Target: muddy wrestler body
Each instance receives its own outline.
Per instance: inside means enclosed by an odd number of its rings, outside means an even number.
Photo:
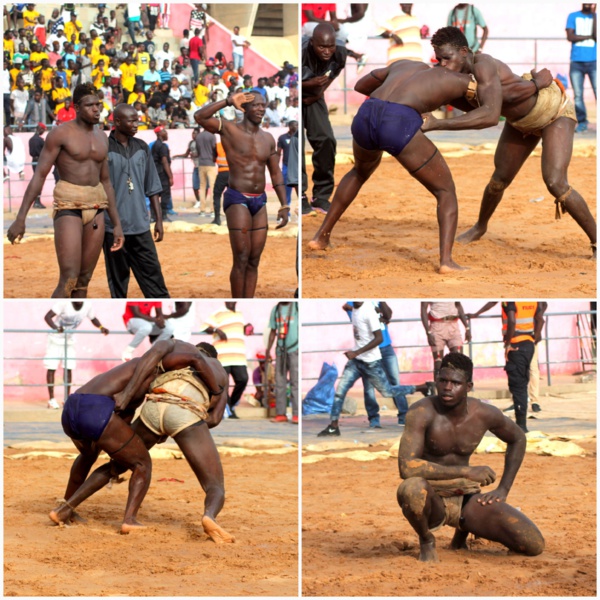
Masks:
[[[215,349],[209,344],[202,343],[197,346],[176,340],[155,343],[147,353],[95,378],[78,391],[108,396],[112,401],[115,412],[111,419],[130,419],[138,406],[147,398],[140,415],[129,429],[135,437],[135,458],[149,462],[148,449],[172,436],[181,449],[206,494],[202,524],[205,531],[216,543],[234,542],[234,538],[218,525],[216,518],[223,506],[225,499],[223,473],[218,453],[209,431],[222,420],[227,398],[227,374],[217,359]],[[105,441],[102,436],[96,443],[73,441],[83,454],[74,463],[65,495],[66,501],[49,515],[57,524],[74,520],[74,508],[128,468],[127,464],[109,451],[112,461],[98,468],[86,479]],[[126,533],[141,525],[136,521],[132,525],[125,521],[122,532]]]
[[[496,408],[468,395],[472,388],[472,361],[461,353],[449,353],[443,358],[440,373],[436,383],[438,395],[420,400],[412,405],[407,414],[405,431],[401,439],[398,461],[402,482],[397,491],[397,499],[405,517],[419,536],[420,550],[419,560],[425,562],[438,562],[434,532],[445,524],[457,528],[450,546],[454,550],[467,549],[466,541],[469,533],[485,539],[501,543],[513,552],[535,557],[543,552],[545,543],[542,535],[536,525],[519,510],[507,504],[506,500],[525,454],[526,438],[521,429]],[[503,474],[496,489],[481,493],[481,487],[491,485],[497,479],[494,471],[488,466],[469,466],[469,459],[488,430],[507,444]]]
[[[290,208],[287,204],[284,179],[279,166],[274,137],[260,128],[267,107],[263,96],[257,92],[233,94],[222,100],[204,106],[194,114],[196,123],[211,133],[219,133],[229,168],[228,186],[225,192],[223,206],[226,217],[233,257],[233,264],[230,276],[231,298],[254,298],[257,281],[259,261],[267,239],[268,222],[266,206],[267,198],[265,191],[266,184],[265,167],[269,169],[274,190],[281,205],[278,211],[278,229],[285,226],[288,221]],[[237,123],[219,118],[218,112],[227,106],[232,106],[244,112],[243,122]]]
[[[120,221],[116,208],[114,191],[110,182],[108,164],[108,140],[102,130],[96,127],[100,120],[101,104],[96,88],[91,84],[81,84],[75,88],[73,96],[76,118],[53,129],[48,135],[34,174],[27,188],[15,221],[8,230],[8,238],[11,243],[19,243],[25,232],[25,221],[27,214],[35,200],[40,194],[46,178],[54,164],[57,168],[60,178],[54,189],[53,215],[55,248],[59,265],[59,281],[51,297],[68,298],[87,298],[87,289],[100,254],[104,233],[104,219],[100,212],[107,210],[115,229],[114,241],[111,251],[121,249],[124,240]]]

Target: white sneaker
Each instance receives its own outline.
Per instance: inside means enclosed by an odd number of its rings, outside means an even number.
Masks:
[[[59,403],[53,398],[48,401],[47,408],[52,409],[60,409],[61,407]]]
[[[133,349],[128,346],[123,350],[122,355],[121,357],[123,362],[127,362],[131,360],[133,357]]]
[[[201,206],[199,201],[196,201],[194,205],[193,204],[193,208],[198,209],[196,208],[200,208],[200,206]]]

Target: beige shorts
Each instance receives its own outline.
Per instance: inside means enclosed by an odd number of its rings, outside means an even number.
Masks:
[[[141,411],[140,416],[143,423],[152,431],[158,435],[166,435],[174,437],[184,429],[203,420],[201,418],[189,410],[180,406],[163,402],[146,401]]]
[[[66,346],[66,357],[65,356],[65,347],[64,334],[56,336],[50,334],[47,339],[46,350],[43,363],[45,369],[56,371],[62,363],[64,368],[66,358],[66,365],[67,369],[72,370],[76,369],[76,361],[74,343],[72,339],[68,339]]]
[[[459,320],[458,319],[454,321],[430,321],[430,330],[434,338],[435,346],[431,349],[439,352],[443,352],[446,345],[449,349],[463,346],[463,338],[458,324]]]

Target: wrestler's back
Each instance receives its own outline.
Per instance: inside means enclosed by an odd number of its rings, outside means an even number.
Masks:
[[[108,141],[104,132],[96,128],[89,130],[79,127],[74,120],[59,126],[55,131],[61,148],[56,160],[56,166],[61,179],[76,185],[85,186],[96,186],[100,181],[100,176],[102,165],[108,154]]]
[[[370,95],[375,98],[408,106],[421,113],[429,112],[463,95],[469,82],[469,76],[439,68],[431,68],[424,64],[413,61],[400,61],[390,66],[390,71],[384,82]]]
[[[265,169],[270,156],[274,148],[274,140],[271,135],[259,129],[255,134],[244,130],[243,123],[232,126],[228,130],[228,135],[222,135],[222,141],[229,168],[229,187],[243,193],[254,194],[261,194],[265,189],[266,184]]]

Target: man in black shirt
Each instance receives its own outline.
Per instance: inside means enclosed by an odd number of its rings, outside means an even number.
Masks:
[[[329,119],[327,106],[323,95],[329,86],[339,75],[345,66],[347,51],[341,43],[336,43],[335,31],[331,23],[320,23],[314,30],[312,37],[304,39],[302,45],[302,117],[307,137],[313,149],[312,161],[314,169],[313,173],[312,208],[326,214],[330,206],[329,199],[334,189],[334,174],[336,147],[336,141]],[[303,175],[306,172],[303,158]]]
[[[173,184],[173,175],[170,167],[171,159],[169,149],[165,143],[168,138],[168,131],[162,126],[158,126],[154,130],[157,136],[157,141],[153,144],[151,152],[162,186],[161,199],[162,221],[170,221],[168,214],[172,207],[171,188]]]
[[[44,140],[41,136],[46,133],[47,129],[46,125],[40,121],[37,126],[34,134],[29,141],[29,153],[31,157],[33,171],[35,172],[40,155],[44,146]],[[42,209],[46,207],[41,203],[40,196],[37,196],[34,201],[33,208],[38,208]]]

